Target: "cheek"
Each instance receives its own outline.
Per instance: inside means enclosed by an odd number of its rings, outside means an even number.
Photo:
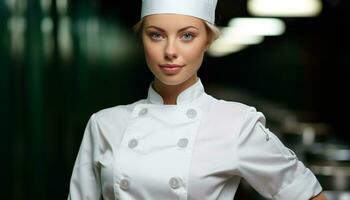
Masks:
[[[188,48],[184,49],[183,54],[184,58],[189,62],[194,63],[201,62],[204,54],[204,48],[202,44],[199,44],[191,46]]]
[[[144,50],[146,59],[148,63],[152,63],[157,62],[157,58],[158,60],[160,56],[161,56],[159,51],[156,45],[152,45],[152,44],[146,42],[145,44],[144,42]]]

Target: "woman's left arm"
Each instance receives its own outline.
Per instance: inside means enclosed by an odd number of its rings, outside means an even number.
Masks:
[[[309,169],[297,158],[296,154],[282,143],[277,136],[265,127],[265,119],[262,113],[252,110],[245,116],[244,125],[238,136],[237,143],[237,161],[238,171],[243,178],[260,194],[267,199],[290,200],[326,200],[321,186],[313,172]]]
[[[327,199],[323,192],[321,192],[321,193],[312,198],[311,200],[327,200]]]

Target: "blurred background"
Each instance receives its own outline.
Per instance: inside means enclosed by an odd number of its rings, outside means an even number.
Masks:
[[[141,8],[141,0],[131,0],[124,2],[109,0],[0,0],[0,95],[1,151],[4,155],[0,169],[3,173],[0,199],[12,199],[16,200],[67,199],[69,180],[85,126],[91,114],[105,108],[122,104],[128,104],[145,97],[152,75],[147,69],[141,44],[131,28],[139,19]],[[254,106],[267,117],[267,125],[318,177],[329,199],[349,200],[350,152],[349,141],[349,74],[350,61],[349,0],[218,0],[216,22],[222,31],[222,37],[214,43],[204,60],[199,75],[208,93],[220,99],[242,102]],[[263,199],[243,181],[235,199],[250,200]]]

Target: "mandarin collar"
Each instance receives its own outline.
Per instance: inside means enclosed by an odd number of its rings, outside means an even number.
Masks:
[[[197,80],[194,84],[187,88],[183,91],[177,96],[176,105],[182,105],[190,103],[197,99],[205,93],[204,88],[200,79],[201,78],[197,78]],[[152,86],[154,81],[152,81],[149,86],[147,99],[150,103],[155,104],[164,104],[163,100],[159,93],[154,90],[153,86]]]

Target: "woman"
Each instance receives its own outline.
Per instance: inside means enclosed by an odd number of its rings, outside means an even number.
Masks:
[[[299,200],[313,199],[318,200],[325,199],[320,185],[312,172],[308,169],[296,158],[295,154],[284,146],[275,135],[265,128],[265,119],[262,113],[258,112],[253,108],[240,103],[218,100],[205,93],[201,80],[197,76],[197,72],[202,62],[204,54],[217,35],[217,30],[214,26],[216,0],[144,0],[142,4],[141,21],[134,27],[141,35],[148,67],[154,75],[154,81],[149,85],[148,97],[128,105],[122,105],[100,111],[92,115],[87,125],[71,178],[69,199],[83,199],[164,200],[180,199],[207,200],[217,199],[224,200],[232,200],[242,177],[262,195],[268,199]]]

